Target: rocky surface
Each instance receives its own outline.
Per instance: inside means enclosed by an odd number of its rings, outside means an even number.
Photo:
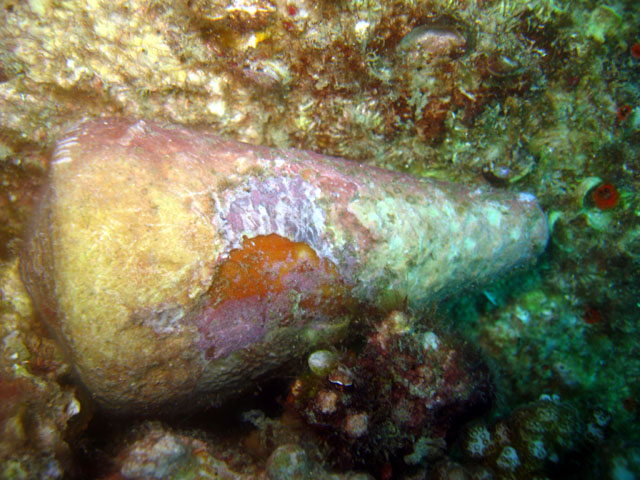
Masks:
[[[640,12],[636,1],[548,0],[307,1],[253,0],[169,2],[151,1],[4,0],[0,2],[0,265],[2,376],[0,388],[2,475],[9,478],[92,478],[104,476],[120,450],[110,448],[135,428],[128,422],[117,424],[114,443],[102,441],[114,417],[91,419],[94,403],[71,372],[68,356],[40,323],[18,278],[17,257],[49,166],[52,148],[69,126],[86,117],[123,116],[209,128],[228,139],[281,148],[298,147],[432,178],[534,193],[549,217],[551,244],[536,268],[502,279],[473,294],[456,294],[439,306],[409,312],[426,325],[436,318],[446,332],[481,349],[496,382],[496,403],[489,414],[468,413],[491,432],[497,417],[505,419],[546,395],[577,411],[586,427],[569,431],[579,449],[539,467],[537,475],[552,478],[640,478],[640,432],[639,428],[640,358],[637,354],[640,247],[639,209],[640,95],[637,79],[640,66]],[[331,454],[307,427],[282,414],[269,402],[283,403],[290,386],[272,389],[264,388],[254,409],[265,409],[266,420],[260,425],[255,472],[264,471],[266,460],[279,445],[298,445],[327,471],[335,471]],[[490,471],[509,478],[510,472],[496,468],[497,455],[461,464],[459,431],[451,431],[437,473],[429,456],[410,468],[403,459],[413,451],[401,452],[373,474],[380,478],[475,478]],[[380,320],[362,307],[362,316],[333,354],[357,358],[369,329]],[[215,431],[233,443],[236,429],[217,418],[189,426],[200,440]],[[388,310],[403,309],[404,297],[377,298]],[[415,438],[413,452],[438,450],[422,438]],[[73,396],[80,404],[79,413],[69,417],[66,407]],[[524,444],[510,444],[520,459]],[[294,378],[305,377],[305,370],[298,365]],[[232,472],[244,471],[224,457]],[[554,433],[554,425],[540,425],[540,430]]]

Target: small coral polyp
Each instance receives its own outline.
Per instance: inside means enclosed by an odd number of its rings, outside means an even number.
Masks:
[[[481,424],[470,425],[462,437],[463,453],[468,461],[469,471],[480,468],[491,476],[482,478],[521,479],[538,478],[545,470],[550,463],[555,463],[578,446],[584,430],[584,425],[577,413],[569,404],[561,402],[559,398],[545,396],[538,401],[521,407],[514,411],[510,417],[499,419],[491,428]]]
[[[610,183],[604,183],[599,186],[593,191],[593,200],[597,208],[601,210],[608,210],[612,209],[618,205],[620,195],[614,185]]]

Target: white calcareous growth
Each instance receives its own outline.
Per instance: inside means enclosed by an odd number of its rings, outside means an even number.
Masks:
[[[479,424],[472,427],[468,433],[465,451],[473,458],[482,458],[486,455],[488,451],[493,445],[493,441],[490,433],[484,425]]]

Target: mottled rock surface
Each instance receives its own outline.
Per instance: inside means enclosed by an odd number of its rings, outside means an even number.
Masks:
[[[32,305],[20,279],[17,259],[11,263],[0,266],[0,479],[18,479],[45,478],[53,480],[65,477],[64,473],[70,470],[72,461],[71,445],[90,416],[89,409],[82,406],[80,396],[72,385],[60,385],[60,380],[69,370],[58,347],[44,335],[43,327],[32,314]]]
[[[301,374],[292,384],[286,406],[296,412],[325,439],[332,450],[330,457],[349,467],[357,466],[381,473],[392,458],[398,470],[405,470],[421,464],[426,465],[442,457],[447,446],[447,439],[470,411],[485,412],[493,399],[494,387],[487,367],[477,354],[445,334],[426,329],[423,321],[418,322],[403,312],[394,311],[372,328],[358,354],[336,355],[325,371],[312,370],[312,374]]]

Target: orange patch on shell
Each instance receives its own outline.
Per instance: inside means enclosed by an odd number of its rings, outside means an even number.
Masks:
[[[244,239],[241,248],[232,250],[227,258],[220,266],[210,291],[220,301],[258,296],[266,299],[287,289],[299,290],[303,299],[337,297],[342,298],[345,292],[344,285],[333,263],[318,256],[314,249],[304,242],[295,242],[276,234],[268,234]],[[304,291],[304,287],[312,286],[312,291]]]

